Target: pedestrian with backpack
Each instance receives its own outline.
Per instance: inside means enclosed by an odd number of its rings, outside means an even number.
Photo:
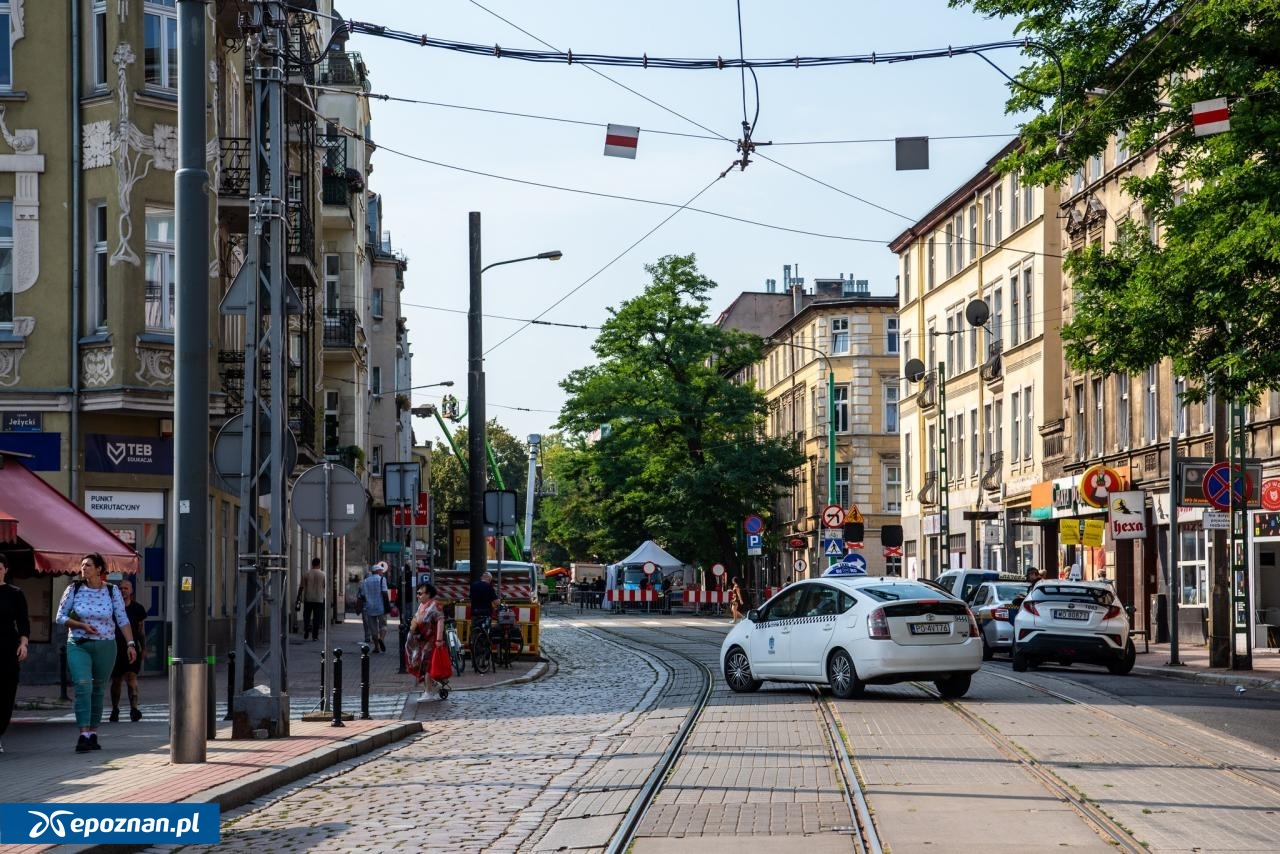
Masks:
[[[116,661],[116,633],[121,632],[126,640],[126,656],[130,664],[137,659],[138,652],[123,597],[116,586],[106,581],[107,568],[104,558],[98,553],[85,555],[80,564],[81,577],[68,585],[59,603],[54,622],[68,628],[67,664],[75,690],[74,709],[80,733],[75,749],[78,754],[100,749],[97,733],[102,717],[105,693]]]

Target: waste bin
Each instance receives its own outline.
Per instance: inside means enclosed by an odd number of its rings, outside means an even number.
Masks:
[[[1168,599],[1165,593],[1152,594],[1150,598],[1151,604],[1148,612],[1152,623],[1149,636],[1157,643],[1168,643],[1170,639],[1169,628]]]

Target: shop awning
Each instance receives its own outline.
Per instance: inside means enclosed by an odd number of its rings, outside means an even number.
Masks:
[[[19,549],[24,545],[32,550],[35,570],[47,573],[76,573],[85,554],[96,552],[102,554],[111,572],[137,573],[140,567],[138,555],[95,519],[40,478],[24,467],[17,457],[0,452],[0,534],[4,531],[4,519],[8,517],[14,528]]]
[[[18,536],[18,524],[16,519],[4,512],[0,511],[0,543],[12,543],[17,542]]]

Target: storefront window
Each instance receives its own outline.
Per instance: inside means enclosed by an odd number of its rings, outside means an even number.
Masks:
[[[1202,530],[1181,530],[1179,541],[1179,582],[1180,604],[1184,606],[1205,606],[1208,601],[1208,577],[1206,553],[1206,542]]]

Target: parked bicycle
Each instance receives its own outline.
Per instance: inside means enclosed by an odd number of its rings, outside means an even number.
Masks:
[[[445,619],[445,637],[454,671],[456,676],[461,676],[465,668],[462,645],[457,630],[456,621],[452,619]]]
[[[496,622],[491,617],[478,617],[474,619],[470,640],[470,644],[473,672],[483,674],[496,667],[510,668],[515,658],[521,652],[523,641],[515,610],[498,606],[498,618]]]
[[[472,631],[469,639],[473,673],[480,674],[487,673],[493,666],[492,650],[491,619],[487,617],[478,617],[473,620]]]

